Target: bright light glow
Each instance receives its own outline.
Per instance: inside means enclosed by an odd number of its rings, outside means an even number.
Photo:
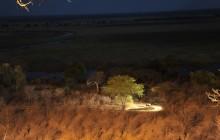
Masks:
[[[156,112],[164,110],[163,109],[163,107],[158,105],[154,105],[146,106],[146,104],[144,103],[133,103],[129,104],[126,108],[126,110],[139,111],[152,112]],[[144,109],[145,108],[148,107],[153,108],[148,110]],[[143,107],[143,110],[140,109],[142,109]],[[135,110],[136,109],[138,110]]]

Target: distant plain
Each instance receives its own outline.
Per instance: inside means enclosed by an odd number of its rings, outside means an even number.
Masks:
[[[220,63],[220,22],[217,18],[216,20],[205,20],[201,22],[161,22],[146,24],[104,25],[89,25],[69,26],[68,22],[64,23],[68,26],[59,26],[35,27],[33,26],[26,28],[23,22],[16,25],[19,27],[13,29],[3,30],[0,33],[0,62],[8,62],[23,65],[27,70],[36,71],[62,71],[65,66],[74,62],[80,62],[90,66],[104,65],[109,64],[128,65],[143,65],[147,64],[153,60],[164,57],[171,54],[176,56],[177,58],[185,63],[200,64],[205,65],[207,64]],[[67,37],[63,34],[72,32],[72,35]],[[26,46],[36,45],[40,47],[28,47]],[[31,24],[35,25],[39,23],[36,22]],[[61,23],[65,21],[57,21]]]

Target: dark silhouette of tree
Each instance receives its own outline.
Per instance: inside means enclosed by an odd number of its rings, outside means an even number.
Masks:
[[[0,67],[0,85],[4,85],[2,86],[11,90],[16,90],[14,91],[22,90],[23,88],[26,84],[26,77],[21,66],[17,65],[14,67],[12,66],[8,63],[3,63]]]
[[[98,94],[100,91],[100,85],[104,83],[106,81],[106,77],[104,72],[103,71],[100,71],[96,72],[90,75],[88,79],[87,80],[87,85],[95,85],[96,86],[96,90]]]
[[[10,65],[9,63],[3,63],[0,67],[0,83],[5,87],[9,88],[13,87],[13,69]]]
[[[73,87],[74,84],[78,82],[83,81],[84,76],[86,71],[86,68],[84,64],[80,63],[75,63],[67,67],[64,73],[64,77],[63,77],[65,82],[67,86],[72,87]]]
[[[16,65],[14,68],[14,72],[15,84],[16,88],[15,86],[16,91],[21,90],[23,90],[24,86],[27,84],[26,79],[25,73],[23,71],[22,67],[20,65]]]

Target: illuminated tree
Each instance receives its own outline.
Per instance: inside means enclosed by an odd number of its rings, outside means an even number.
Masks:
[[[34,5],[33,1],[35,0],[25,0],[27,1],[23,0],[16,0],[18,5],[23,8],[27,10],[29,13],[29,8],[27,7],[31,4],[32,5]],[[71,0],[66,0],[69,2],[71,2]],[[43,1],[45,0],[41,0],[41,2]]]
[[[103,90],[106,93],[112,95],[116,97],[120,100],[122,107],[122,109],[125,109],[125,104],[129,96],[136,96],[141,97],[143,96],[144,88],[143,84],[139,84],[135,83],[137,81],[134,78],[127,75],[117,75],[119,76],[114,76],[108,79],[107,83]]]

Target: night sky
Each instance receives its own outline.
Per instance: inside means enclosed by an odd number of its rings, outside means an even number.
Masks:
[[[149,12],[170,11],[183,10],[206,9],[211,9],[220,8],[220,0],[74,0],[70,3],[66,0],[47,0],[39,6],[40,0],[34,0],[36,5],[30,5],[30,13],[28,13],[23,9],[16,4],[16,0],[1,0],[0,7],[0,16],[7,16],[40,15],[67,15],[90,14],[94,14],[117,13],[122,13],[145,12]]]

